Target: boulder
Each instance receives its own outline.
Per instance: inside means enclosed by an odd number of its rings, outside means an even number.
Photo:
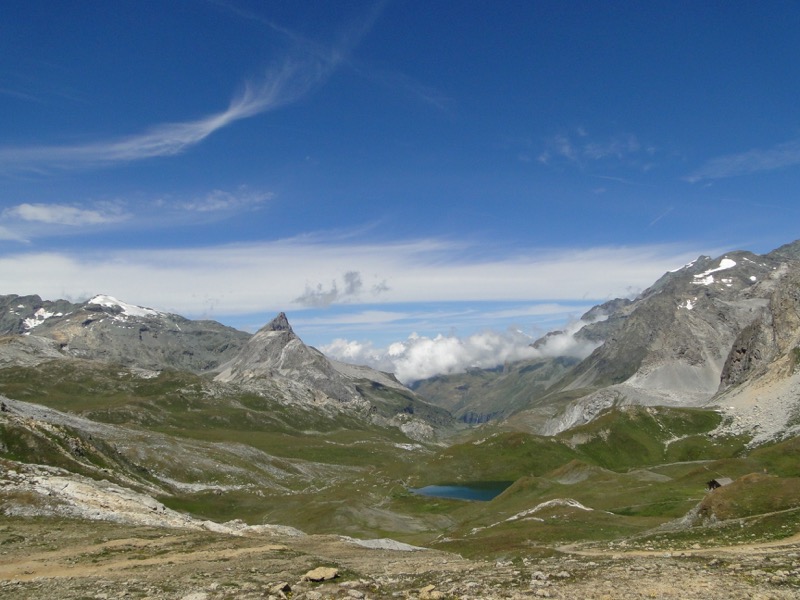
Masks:
[[[338,569],[331,567],[319,567],[307,572],[302,579],[306,581],[318,582],[332,580],[339,576]]]

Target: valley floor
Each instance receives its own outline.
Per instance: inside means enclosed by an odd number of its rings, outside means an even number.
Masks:
[[[13,517],[0,520],[0,597],[12,599],[57,598],[155,598],[199,600],[266,598],[321,599],[441,598],[467,600],[506,598],[612,599],[668,598],[789,600],[800,596],[800,534],[778,541],[724,547],[652,548],[611,546],[574,546],[555,549],[550,557],[493,562],[466,559],[454,554],[427,549],[409,550],[368,548],[341,536],[267,534],[236,536],[199,531],[137,527],[75,520]],[[303,581],[304,574],[321,565],[338,569],[338,578],[320,583]]]

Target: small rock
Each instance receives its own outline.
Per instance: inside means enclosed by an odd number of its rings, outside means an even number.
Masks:
[[[287,593],[291,592],[291,587],[288,582],[281,582],[276,584],[269,589],[270,593],[278,595]]]
[[[440,600],[445,597],[444,592],[436,591],[434,585],[428,585],[419,590],[419,600]]]
[[[302,579],[308,581],[316,582],[332,580],[339,576],[338,569],[331,567],[318,567],[306,573]]]

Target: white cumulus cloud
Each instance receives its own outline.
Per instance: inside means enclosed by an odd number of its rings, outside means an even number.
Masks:
[[[394,373],[400,381],[407,384],[437,375],[460,373],[472,368],[493,368],[506,362],[556,356],[572,356],[584,359],[597,345],[576,340],[574,333],[586,323],[578,321],[564,331],[548,338],[547,342],[535,349],[532,344],[535,340],[521,331],[512,329],[500,332],[488,330],[465,337],[438,334],[435,338],[413,334],[404,340],[393,343],[384,348],[375,348],[371,343],[339,339],[320,348],[323,353],[342,362],[366,365],[387,372]]]

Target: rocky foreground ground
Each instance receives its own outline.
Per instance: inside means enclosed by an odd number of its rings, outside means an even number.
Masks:
[[[337,536],[291,535],[279,532],[243,536],[190,530],[136,527],[68,519],[12,518],[0,520],[0,597],[12,599],[53,598],[160,598],[190,600],[293,598],[299,600],[409,598],[432,599],[556,598],[561,599],[638,599],[642,598],[709,599],[794,599],[800,597],[800,535],[770,543],[730,547],[618,552],[619,548],[564,548],[547,558],[517,558],[507,561],[478,561],[443,552],[384,541],[365,543]]]

